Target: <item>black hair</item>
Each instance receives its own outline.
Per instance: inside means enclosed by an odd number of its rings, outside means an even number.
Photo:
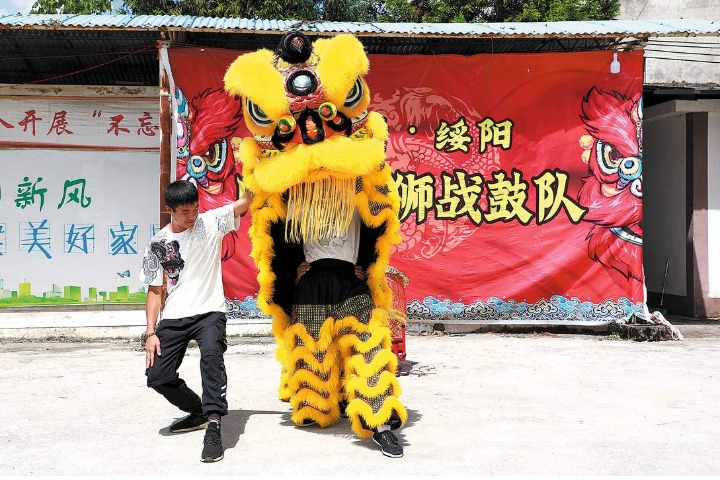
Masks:
[[[164,197],[166,205],[173,211],[179,206],[184,205],[191,205],[198,202],[198,191],[194,184],[186,180],[177,180],[167,185],[164,189]]]

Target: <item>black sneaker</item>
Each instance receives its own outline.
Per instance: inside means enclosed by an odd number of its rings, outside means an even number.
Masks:
[[[169,428],[170,433],[176,433],[187,432],[201,429],[206,427],[208,422],[208,416],[201,413],[192,413],[174,423]]]
[[[305,419],[299,424],[296,425],[299,427],[308,427],[316,424],[317,423],[315,420],[309,419]]]
[[[223,459],[224,457],[221,435],[220,430],[220,426],[218,422],[209,422],[204,439],[204,447],[201,456],[201,461],[207,463],[216,462]]]
[[[374,442],[380,446],[383,455],[394,458],[399,458],[403,456],[403,449],[395,435],[389,430],[381,432],[376,432],[372,438]]]

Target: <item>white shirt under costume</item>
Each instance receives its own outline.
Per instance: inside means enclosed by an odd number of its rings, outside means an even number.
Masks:
[[[311,263],[314,261],[325,258],[330,258],[344,260],[356,265],[358,258],[360,234],[360,219],[359,214],[356,209],[347,231],[344,235],[318,241],[306,241],[303,245],[305,260]]]
[[[233,204],[200,213],[193,227],[179,233],[173,233],[167,225],[153,236],[146,250],[139,276],[140,281],[151,286],[163,286],[163,270],[167,277],[167,297],[160,318],[183,318],[211,312],[226,312],[221,266],[222,239],[226,234],[239,226],[241,217],[234,217]]]

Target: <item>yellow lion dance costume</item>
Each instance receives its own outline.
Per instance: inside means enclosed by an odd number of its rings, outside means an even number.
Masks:
[[[299,426],[316,423],[324,428],[338,421],[344,408],[358,437],[370,437],[380,426],[399,428],[407,419],[407,411],[398,399],[401,390],[395,375],[397,359],[391,350],[391,335],[387,323],[392,298],[385,275],[392,246],[400,242],[398,212],[401,202],[384,156],[388,130],[382,115],[367,110],[371,98],[365,79],[370,64],[360,41],[348,34],[311,42],[304,34],[294,31],[284,36],[276,53],[264,49],[239,56],[230,66],[224,78],[227,92],[243,97],[246,123],[254,138],[244,138],[237,149],[243,168],[244,183],[256,194],[251,205],[252,257],[259,269],[259,308],[273,318],[273,332],[278,344],[276,355],[282,365],[280,397],[292,404],[292,421]],[[303,247],[346,236],[354,220],[359,225],[357,263],[322,259],[311,262],[309,271],[298,280],[298,267],[305,261]],[[354,265],[362,266],[366,280],[358,279]],[[330,286],[317,284],[331,277]]]

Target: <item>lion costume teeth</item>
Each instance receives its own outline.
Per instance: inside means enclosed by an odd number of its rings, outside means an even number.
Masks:
[[[394,374],[398,360],[392,353],[387,319],[392,295],[384,277],[392,246],[400,242],[398,213],[401,202],[385,159],[385,143],[388,137],[386,121],[376,112],[368,112],[370,94],[365,78],[370,65],[361,43],[351,35],[339,35],[331,39],[319,39],[313,43],[302,33],[292,32],[284,36],[276,53],[264,49],[237,57],[224,76],[225,90],[243,98],[245,123],[253,136],[243,140],[236,153],[243,165],[244,184],[255,192],[251,213],[252,256],[259,270],[258,306],[273,319],[273,332],[278,345],[276,355],[282,366],[280,397],[292,403],[292,419],[297,425],[312,420],[325,428],[340,418],[339,404],[345,401],[353,430],[361,437],[370,436],[381,424],[397,428],[407,420],[407,411],[398,399],[401,390]],[[295,297],[297,268],[303,260],[303,242],[316,241],[346,233],[355,212],[361,217],[358,263],[367,273],[365,294],[351,295],[332,305],[298,304]]]

